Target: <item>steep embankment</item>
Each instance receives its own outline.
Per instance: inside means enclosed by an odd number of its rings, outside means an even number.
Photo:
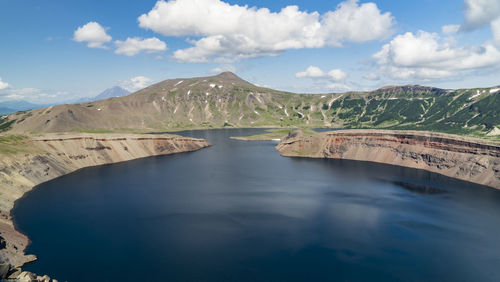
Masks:
[[[292,133],[279,144],[277,148],[282,156],[345,159],[376,162],[426,170],[447,176],[500,189],[500,143],[453,135],[436,133],[414,131],[362,130],[342,130],[315,134],[307,136],[298,132]]]
[[[32,255],[25,255],[24,250],[28,243],[28,238],[14,229],[10,214],[15,201],[36,185],[84,167],[113,163],[151,156],[161,155],[198,150],[211,145],[203,139],[188,138],[170,135],[148,135],[76,134],[53,134],[36,137],[0,136],[0,237],[0,264],[9,264],[15,266],[20,266],[37,258]]]
[[[223,73],[212,77],[190,78],[165,80],[138,91],[128,96],[72,105],[63,105],[17,113],[0,120],[0,130],[10,127],[12,132],[106,132],[117,131],[144,132],[196,128],[245,127],[286,127],[295,126],[353,128],[379,128],[427,130],[461,134],[485,135],[496,127],[500,127],[500,117],[497,112],[500,107],[500,87],[450,90],[413,85],[385,87],[374,91],[325,94],[297,94],[264,88],[253,85],[230,73]]]

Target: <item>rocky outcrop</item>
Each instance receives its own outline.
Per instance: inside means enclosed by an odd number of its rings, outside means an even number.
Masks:
[[[412,131],[365,130],[343,130],[315,134],[306,136],[299,132],[293,132],[276,147],[282,156],[302,157],[345,159],[383,163],[425,170],[438,173],[447,176],[500,189],[500,142],[496,142],[473,138],[439,133]]]
[[[139,158],[183,152],[194,151],[209,146],[208,142],[202,139],[188,138],[170,135],[137,135],[127,134],[123,135],[101,134],[55,134],[35,137],[29,137],[21,144],[16,145],[20,147],[29,148],[29,150],[24,150],[20,148],[19,152],[12,151],[0,153],[0,264],[7,264],[13,269],[37,258],[33,255],[25,255],[24,251],[29,241],[27,237],[15,230],[10,213],[15,201],[38,184],[77,170],[81,168],[125,161]]]
[[[42,276],[37,275],[31,272],[23,271],[19,268],[13,268],[7,264],[2,264],[0,267],[0,281],[7,281],[30,282],[57,282],[58,280],[53,279],[46,275]],[[2,272],[2,265],[6,271]]]

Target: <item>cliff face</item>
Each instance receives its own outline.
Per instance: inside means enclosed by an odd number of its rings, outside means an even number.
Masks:
[[[345,159],[376,162],[426,170],[459,179],[500,189],[500,143],[453,135],[436,133],[412,131],[347,130],[314,134],[310,136],[305,136],[299,132],[292,133],[279,144],[277,148],[282,156]]]
[[[151,156],[164,155],[175,153],[193,151],[209,146],[208,142],[202,139],[188,138],[169,135],[114,135],[108,134],[104,135],[98,134],[57,134],[38,137],[31,137],[16,146],[30,149],[0,154],[0,263],[7,263],[17,267],[37,258],[32,255],[25,255],[24,250],[29,242],[26,236],[16,231],[11,220],[10,212],[16,200],[35,186],[41,183],[85,167],[114,163]]]

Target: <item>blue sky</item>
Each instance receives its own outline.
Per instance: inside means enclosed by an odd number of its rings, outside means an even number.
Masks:
[[[67,101],[86,96],[93,96],[116,84],[133,90],[170,78],[211,75],[220,70],[231,70],[245,79],[262,86],[304,93],[342,92],[348,90],[369,90],[391,84],[419,84],[450,88],[484,87],[500,85],[500,4],[498,0],[436,0],[320,1],[242,1],[199,0],[139,1],[35,1],[0,0],[0,101],[22,99],[38,103]],[[291,5],[299,7],[286,13],[281,10]]]

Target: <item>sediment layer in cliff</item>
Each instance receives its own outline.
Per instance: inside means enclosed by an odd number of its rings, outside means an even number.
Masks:
[[[293,157],[328,158],[376,162],[426,170],[459,179],[500,189],[500,143],[486,140],[440,133],[412,131],[365,130],[343,130],[306,135],[295,131],[276,146],[281,155]]]
[[[50,134],[42,136],[17,138],[10,136],[2,138],[6,140],[16,140],[13,142],[5,141],[4,151],[0,153],[0,263],[15,266],[20,266],[37,258],[32,255],[25,255],[24,251],[29,241],[27,237],[15,230],[10,213],[15,201],[38,184],[72,172],[81,168],[125,161],[146,157],[193,151],[206,147],[210,145],[206,140],[169,135],[96,134]]]

